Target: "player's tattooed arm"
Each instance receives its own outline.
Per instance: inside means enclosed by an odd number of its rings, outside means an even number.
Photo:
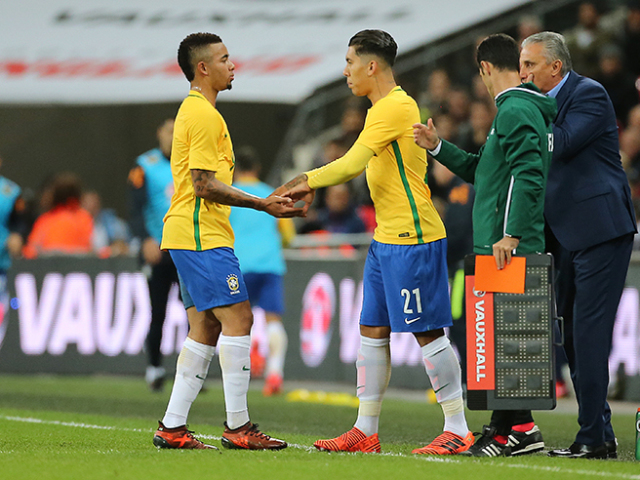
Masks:
[[[312,191],[308,185],[308,174],[302,173],[283,185],[277,188],[271,195],[280,195],[289,197],[296,201],[300,199]]]
[[[260,198],[256,196],[246,193],[241,190],[223,183],[216,178],[216,172],[204,170],[193,169],[191,172],[192,180],[196,196],[217,203],[226,205],[253,208],[263,210]]]
[[[308,180],[308,176],[304,173],[299,175],[290,181],[283,185],[283,188],[287,190],[291,190],[295,187],[299,185]]]
[[[192,169],[191,172],[192,182],[196,196],[217,203],[225,205],[252,208],[257,210],[264,211],[274,216],[281,217],[301,216],[303,212],[301,208],[289,208],[288,205],[292,203],[291,199],[283,197],[268,198],[264,199],[247,193],[239,189],[219,181],[215,176],[215,172],[206,170]]]
[[[277,188],[270,196],[280,196],[292,199],[294,202],[303,201],[304,205],[302,208],[303,212],[303,216],[305,216],[313,201],[315,196],[315,190],[309,187],[307,174],[304,173],[297,176],[293,179],[285,184]]]

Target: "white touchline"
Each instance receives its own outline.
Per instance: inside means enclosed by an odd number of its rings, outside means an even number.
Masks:
[[[30,417],[21,417],[0,415],[0,420],[14,421],[18,422],[31,423],[50,425],[55,425],[80,428],[89,429],[108,430],[134,432],[149,434],[155,432],[155,429],[143,429],[109,426],[96,425],[74,422],[68,422],[56,420],[47,420]],[[288,443],[289,447],[310,451],[314,451],[317,450],[313,447],[302,445]],[[217,436],[202,434],[196,434],[197,437],[209,440],[221,440],[221,436]]]
[[[532,470],[543,471],[562,474],[574,474],[610,478],[618,478],[628,480],[640,480],[640,475],[621,474],[612,472],[605,472],[581,470],[551,466],[538,466],[526,464],[510,463],[500,463],[498,464],[490,464],[494,467],[514,468]],[[123,431],[149,434],[154,432],[154,429],[143,429],[96,425],[74,422],[69,422],[54,420],[47,420],[30,417],[21,417],[0,415],[0,420],[51,425],[55,425],[79,428],[105,430]],[[467,459],[463,460],[452,457],[438,457],[413,455],[409,455],[401,453],[382,453],[381,456],[388,456],[412,458],[429,462],[444,463],[453,463],[462,464],[470,460]],[[310,452],[316,451],[314,447],[303,445],[289,443],[290,447],[303,450]],[[220,440],[222,437],[202,434],[197,434],[196,437],[212,440]],[[338,452],[341,454],[351,455],[355,455],[358,453],[350,453]]]

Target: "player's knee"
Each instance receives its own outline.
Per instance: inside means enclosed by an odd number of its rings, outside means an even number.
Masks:
[[[222,331],[223,335],[241,336],[250,334],[253,323],[253,314],[248,301],[242,304],[238,304],[226,311],[224,316],[220,316],[220,320],[222,324]]]
[[[376,339],[389,338],[391,333],[391,328],[386,326],[372,326],[360,325],[360,334],[365,337],[372,338]]]
[[[203,334],[206,336],[208,345],[216,345],[219,337],[221,333],[222,327],[221,323],[215,319],[207,319],[204,326],[204,330]]]
[[[425,332],[415,333],[414,332],[414,336],[418,342],[421,347],[422,347],[432,342],[445,335],[444,329],[440,328],[435,330]]]
[[[249,335],[253,324],[253,316],[251,312],[247,314],[243,314],[238,317],[237,322],[238,328],[245,332],[245,334]]]

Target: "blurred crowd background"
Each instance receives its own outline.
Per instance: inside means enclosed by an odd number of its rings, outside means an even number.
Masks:
[[[569,45],[575,71],[598,81],[605,87],[613,102],[619,127],[621,156],[632,190],[636,207],[640,214],[640,0],[631,0],[607,7],[599,2],[582,2],[577,5],[574,24],[561,30]],[[424,82],[416,82],[412,75],[400,75],[399,84],[418,101],[423,122],[432,118],[440,136],[475,154],[485,142],[497,108],[476,72],[473,44],[441,59],[427,75]],[[320,192],[314,210],[298,230],[302,233],[318,230],[339,233],[372,232],[375,227],[366,182],[360,177],[334,191]],[[320,166],[343,155],[356,139],[364,123],[368,106],[366,99],[349,98],[344,101],[340,123],[294,148],[294,162],[299,170]],[[461,188],[447,169],[430,157],[428,183],[435,203],[447,225],[448,235],[468,234],[468,230],[455,228],[452,232],[451,222],[459,222],[458,207],[472,201],[468,186]],[[529,35],[551,28],[542,16],[527,15],[521,17],[516,25],[505,30],[520,42]],[[553,19],[554,25],[561,14],[556,12]],[[456,215],[447,214],[451,208],[456,208]],[[485,35],[479,35],[476,40],[480,42]]]
[[[21,223],[17,229],[23,244],[11,246],[11,254],[29,258],[56,252],[90,254],[102,256],[139,255],[141,241],[131,224],[134,215],[131,206],[129,169],[134,166],[135,157],[125,169],[120,164],[87,166],[92,162],[86,151],[79,151],[88,160],[82,169],[67,168],[71,163],[54,159],[42,161],[42,170],[34,173],[33,178],[41,179],[37,185],[22,184]],[[621,155],[637,207],[640,212],[640,0],[617,0],[613,1],[568,3],[564,8],[540,14],[524,14],[501,28],[519,41],[534,33],[549,29],[561,31],[568,40],[575,71],[603,83],[613,102],[619,126]],[[275,187],[296,173],[323,165],[343,155],[355,141],[364,124],[368,107],[367,100],[351,96],[342,79],[332,87],[342,93],[323,106],[323,114],[315,113],[301,122],[291,109],[262,114],[259,106],[249,114],[237,109],[229,113],[228,120],[236,148],[248,143],[250,135],[234,126],[255,120],[281,130],[280,136],[270,135],[272,142],[263,148],[255,145],[262,167],[262,178]],[[476,152],[485,141],[495,113],[495,105],[478,76],[474,60],[474,45],[492,30],[482,31],[482,26],[466,32],[464,38],[469,39],[423,65],[419,70],[403,67],[397,72],[398,83],[419,102],[423,122],[432,117],[440,136],[468,151]],[[375,228],[375,217],[365,178],[363,174],[347,184],[320,191],[307,218],[296,222],[298,237],[309,234],[371,234]],[[427,181],[435,203],[447,225],[451,247],[462,255],[470,251],[470,211],[473,199],[472,188],[457,179],[431,158]],[[157,148],[167,141],[149,131],[139,133],[139,144]],[[9,178],[19,167],[0,144],[0,154],[4,159],[3,173]],[[152,113],[158,128],[178,105],[157,107]],[[118,179],[117,193],[106,192],[101,181],[106,176]],[[1,109],[3,119],[12,114],[12,109]],[[110,148],[97,139],[96,149]],[[75,125],[78,135],[84,135],[83,126]],[[131,106],[135,118],[138,106]],[[225,104],[221,102],[220,109],[225,114]],[[425,55],[419,51],[412,55]]]

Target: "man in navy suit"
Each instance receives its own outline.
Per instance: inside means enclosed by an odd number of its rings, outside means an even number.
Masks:
[[[532,81],[544,93],[556,98],[559,112],[553,126],[554,150],[548,178],[545,201],[545,217],[550,235],[547,247],[554,255],[558,272],[557,283],[558,314],[565,320],[565,346],[579,407],[578,421],[580,429],[573,444],[568,448],[549,451],[549,456],[572,458],[616,458],[616,441],[611,422],[611,411],[606,400],[609,379],[608,365],[614,322],[630,259],[636,222],[628,181],[620,160],[616,119],[611,100],[602,85],[571,70],[571,59],[562,34],[543,32],[531,36],[523,41],[520,60],[522,81]]]

